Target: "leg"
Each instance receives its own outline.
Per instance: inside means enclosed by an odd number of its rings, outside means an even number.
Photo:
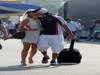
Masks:
[[[48,59],[50,59],[48,55],[47,56],[47,51],[43,51],[40,53],[42,53],[44,57],[43,56],[42,63],[48,63]]]
[[[41,52],[44,57],[48,57],[47,52],[48,51],[43,51]]]
[[[23,49],[21,53],[21,62],[22,66],[24,64],[26,64],[26,59],[30,46],[30,44],[29,43],[25,43],[24,41],[23,45]]]
[[[52,59],[50,63],[52,64],[50,65],[53,65],[57,62],[55,61],[59,55],[58,53],[52,53]]]
[[[47,54],[47,50],[49,47],[48,40],[48,36],[42,35],[41,35],[39,39],[38,46],[38,48],[43,55],[44,56],[42,60],[42,63],[48,63],[49,56]]]
[[[88,35],[87,40],[88,41],[92,39],[92,33],[94,32],[90,31],[89,31]]]
[[[54,60],[55,61],[59,54],[57,53],[52,53],[52,60]]]
[[[33,62],[32,57],[36,54],[37,50],[37,45],[36,44],[32,44],[30,53],[29,58],[29,63],[32,64]]]
[[[80,30],[76,31],[76,41],[79,42],[80,42],[80,31],[78,31]]]
[[[52,50],[52,59],[50,63],[51,63],[51,65],[55,64],[56,62],[57,57],[58,57],[61,50],[63,50],[64,46],[64,40],[63,35],[55,35],[57,36],[52,36],[51,38],[51,42],[50,42]]]

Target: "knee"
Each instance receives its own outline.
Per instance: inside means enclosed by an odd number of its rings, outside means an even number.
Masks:
[[[23,51],[24,52],[28,52],[29,50],[29,48],[23,48],[22,52]]]
[[[37,50],[37,45],[36,44],[32,44],[31,49],[33,50]]]
[[[28,50],[24,49],[23,48],[22,52],[28,52]]]

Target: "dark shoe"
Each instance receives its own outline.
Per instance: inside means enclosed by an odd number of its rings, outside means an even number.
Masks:
[[[51,65],[56,65],[56,61],[55,60],[51,60],[50,64],[51,62]]]
[[[48,63],[49,58],[50,59],[48,55],[47,57],[43,57],[42,62],[44,64]]]

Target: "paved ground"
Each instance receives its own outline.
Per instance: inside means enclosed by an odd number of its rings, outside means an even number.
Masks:
[[[40,52],[37,52],[36,56],[32,59],[34,59],[34,64],[30,65],[29,64],[25,67],[23,67],[19,66],[20,62],[20,53],[22,48],[22,44],[21,44],[20,40],[17,40],[11,39],[4,42],[3,40],[0,40],[0,44],[1,42],[3,46],[3,48],[0,52],[0,75],[62,75],[60,74],[65,75],[100,75],[100,41],[94,42],[85,42],[77,43],[75,44],[75,48],[76,48],[80,49],[80,53],[81,52],[83,57],[81,63],[77,65],[61,65],[51,66],[48,64],[45,65],[41,64],[41,60],[42,56]],[[48,50],[50,57],[51,55],[51,50],[50,49]],[[69,46],[68,42],[65,46]]]

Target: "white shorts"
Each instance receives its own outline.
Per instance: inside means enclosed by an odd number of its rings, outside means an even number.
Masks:
[[[40,35],[38,43],[38,47],[37,45],[38,48],[41,52],[46,51],[50,46],[51,48],[53,53],[60,53],[61,49],[62,51],[64,47],[64,40],[63,35]]]

